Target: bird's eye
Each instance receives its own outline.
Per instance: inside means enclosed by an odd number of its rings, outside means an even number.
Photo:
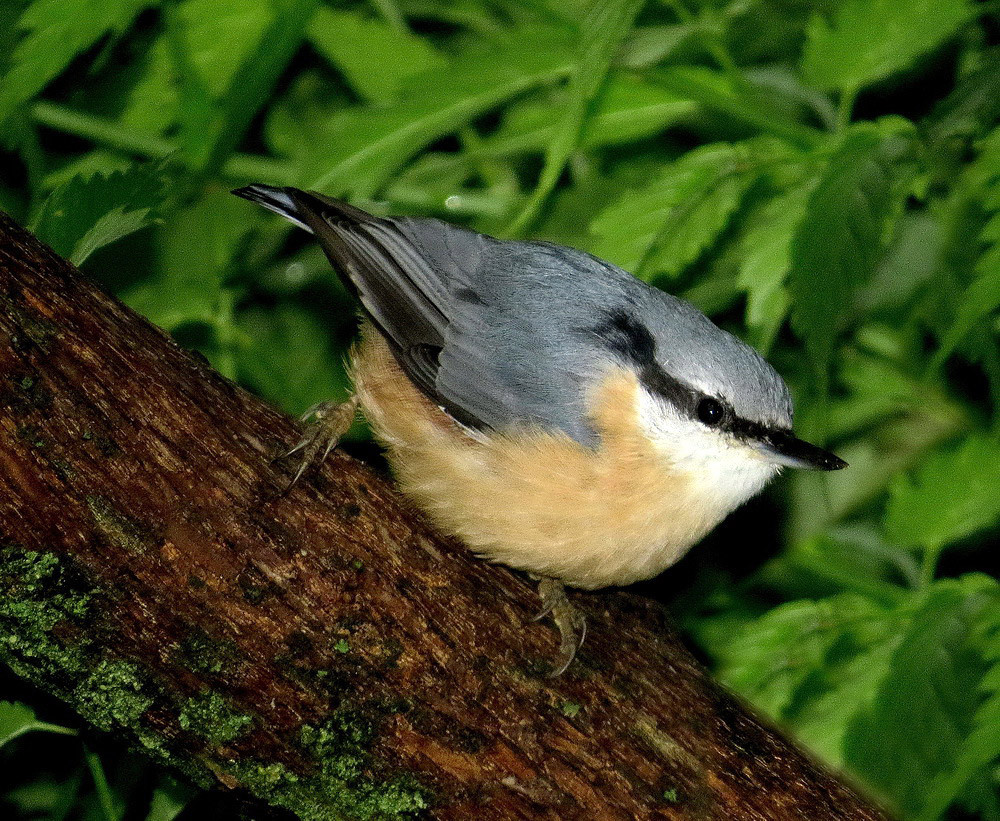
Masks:
[[[697,414],[700,421],[707,425],[712,426],[718,425],[723,421],[725,414],[724,408],[720,402],[710,397],[701,400],[697,407]]]

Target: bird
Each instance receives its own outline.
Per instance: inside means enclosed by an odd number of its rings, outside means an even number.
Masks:
[[[547,242],[499,239],[431,218],[375,216],[351,204],[297,188],[252,184],[232,192],[274,212],[313,234],[362,309],[360,336],[350,355],[351,398],[321,403],[308,413],[313,423],[294,450],[304,451],[296,479],[309,463],[323,459],[352,423],[359,405],[403,490],[440,531],[457,538],[480,557],[526,572],[538,581],[543,616],[552,616],[561,638],[551,675],[560,675],[569,667],[585,634],[585,619],[567,597],[566,587],[592,590],[650,579],[672,565],[731,512],[756,494],[784,467],[837,470],[847,466],[838,456],[794,436],[792,400],[786,383],[755,349],[717,326],[694,306],[584,251]]]

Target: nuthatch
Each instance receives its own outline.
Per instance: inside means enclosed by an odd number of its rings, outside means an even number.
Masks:
[[[583,621],[567,600],[562,584],[588,589],[627,584],[656,575],[676,561],[735,508],[757,493],[784,466],[834,470],[847,466],[840,458],[792,435],[792,402],[785,382],[755,350],[716,326],[696,308],[585,252],[544,242],[502,241],[432,219],[376,217],[351,205],[298,189],[252,185],[233,192],[276,212],[315,235],[335,268],[359,298],[367,316],[350,365],[355,392],[347,403],[317,406],[317,423],[304,440],[304,466],[346,432],[359,402],[404,490],[443,532],[457,536],[477,554],[538,576],[545,613],[552,612],[562,638],[555,675],[567,667],[582,637]]]

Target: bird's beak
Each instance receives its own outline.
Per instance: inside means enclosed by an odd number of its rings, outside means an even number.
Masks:
[[[846,462],[830,452],[797,438],[789,431],[769,431],[759,442],[758,446],[764,455],[771,460],[784,466],[829,471],[842,469],[848,466]]]

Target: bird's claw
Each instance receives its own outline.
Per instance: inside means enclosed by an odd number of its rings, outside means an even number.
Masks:
[[[290,490],[312,464],[321,464],[354,422],[358,406],[358,398],[352,396],[344,402],[328,401],[319,403],[311,407],[301,416],[300,421],[307,424],[301,438],[293,448],[279,458],[287,458],[301,452],[298,462],[298,466],[286,488]]]
[[[539,620],[550,614],[560,634],[560,645],[556,655],[554,668],[549,674],[550,678],[558,677],[569,667],[586,636],[586,621],[583,613],[569,601],[563,584],[557,580],[549,578],[540,578],[539,583],[539,594],[542,600],[542,609],[535,619]]]

